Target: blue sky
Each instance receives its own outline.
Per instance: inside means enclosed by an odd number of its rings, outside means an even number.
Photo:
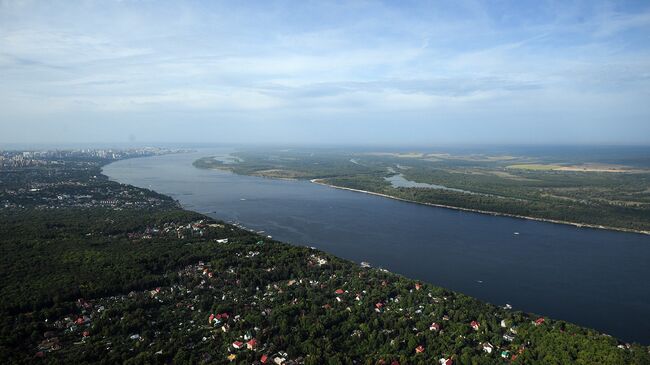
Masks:
[[[650,2],[554,1],[261,1],[257,2],[175,1],[0,1],[0,143],[143,142],[204,142],[393,144],[508,143],[650,144]]]

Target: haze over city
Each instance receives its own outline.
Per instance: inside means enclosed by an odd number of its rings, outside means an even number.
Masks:
[[[650,2],[559,1],[333,2],[260,2],[48,1],[1,1],[0,12],[0,143],[171,142],[423,144],[475,143],[649,144],[650,138]]]

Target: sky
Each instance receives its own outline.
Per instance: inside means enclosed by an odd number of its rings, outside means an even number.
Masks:
[[[210,143],[435,145],[440,144],[650,144],[650,1],[407,1],[146,1],[0,0],[0,145],[14,143],[122,143],[191,142]]]

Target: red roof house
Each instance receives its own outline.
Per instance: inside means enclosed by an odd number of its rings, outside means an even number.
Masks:
[[[256,348],[257,344],[257,343],[256,339],[252,338],[254,339],[249,340],[246,345],[249,350],[254,350]]]
[[[240,349],[242,348],[244,344],[240,341],[236,341],[234,342],[233,342],[232,346],[234,346],[232,347],[236,349]]]
[[[335,292],[335,294],[339,295],[344,293],[344,290],[341,289],[337,289]]]
[[[426,350],[425,349],[422,345],[419,345],[419,346],[415,348],[415,352],[418,353],[422,353]]]
[[[470,325],[474,330],[478,330],[480,326],[480,323],[476,321],[472,321],[470,324]]]

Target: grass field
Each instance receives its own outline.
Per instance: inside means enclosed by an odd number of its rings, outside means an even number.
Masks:
[[[559,165],[545,164],[518,164],[514,165],[510,165],[506,168],[515,169],[531,170],[540,171],[549,171],[553,170],[560,169],[563,167]]]

